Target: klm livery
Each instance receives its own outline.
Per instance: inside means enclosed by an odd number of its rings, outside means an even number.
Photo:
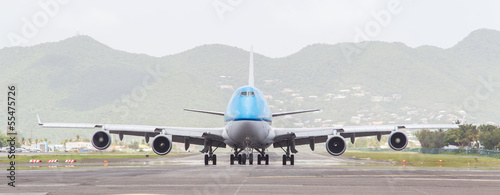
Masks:
[[[345,139],[349,139],[353,144],[356,137],[375,136],[380,140],[382,135],[389,135],[388,145],[395,150],[403,150],[408,143],[408,139],[401,129],[445,129],[458,128],[457,124],[421,124],[399,125],[353,126],[346,126],[315,128],[272,128],[272,117],[319,111],[318,109],[273,113],[270,109],[261,91],[254,86],[253,66],[253,53],[251,50],[250,59],[249,84],[238,89],[234,92],[225,112],[219,112],[190,109],[184,109],[188,111],[224,116],[225,126],[220,128],[202,128],[180,127],[135,125],[111,124],[65,123],[43,123],[37,115],[39,125],[49,128],[93,128],[97,129],[91,137],[91,142],[96,149],[105,150],[111,145],[111,134],[118,134],[121,141],[124,135],[143,136],[148,144],[150,137],[152,150],[159,155],[167,155],[172,148],[172,142],[184,143],[186,151],[192,144],[205,146],[200,152],[205,153],[204,160],[205,165],[211,164],[216,165],[218,157],[214,153],[217,148],[231,147],[233,151],[228,162],[232,165],[236,162],[240,164],[254,164],[254,152],[257,153],[257,164],[269,165],[269,155],[265,153],[268,147],[282,148],[284,152],[282,160],[283,165],[289,164],[294,166],[294,154],[298,152],[294,146],[301,145],[309,145],[311,150],[315,150],[315,143],[326,143],[326,149],[331,155],[336,156],[343,154],[347,145]]]

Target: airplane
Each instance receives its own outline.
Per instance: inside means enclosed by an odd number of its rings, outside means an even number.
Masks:
[[[74,123],[43,123],[37,114],[38,124],[45,128],[98,128],[91,137],[91,143],[97,150],[106,150],[111,144],[111,134],[118,134],[121,141],[124,135],[144,136],[147,144],[152,136],[151,148],[157,155],[166,155],[172,150],[172,142],[184,143],[184,149],[188,150],[191,144],[204,146],[200,152],[204,154],[204,165],[217,165],[217,156],[213,153],[219,148],[231,147],[234,153],[230,155],[230,165],[234,165],[236,161],[240,164],[245,165],[247,160],[251,166],[254,160],[253,151],[258,152],[257,159],[257,164],[269,165],[269,156],[265,150],[271,146],[283,149],[282,165],[294,165],[294,156],[297,152],[296,145],[309,145],[313,152],[317,143],[325,143],[327,152],[335,157],[341,155],[345,152],[347,144],[345,139],[350,139],[351,143],[355,142],[355,137],[376,136],[380,142],[382,135],[389,135],[388,145],[396,151],[404,150],[408,143],[407,135],[400,129],[449,129],[458,128],[458,124],[426,124],[390,125],[346,126],[309,128],[278,128],[272,127],[272,121],[274,117],[320,111],[319,109],[302,110],[286,112],[272,113],[267,103],[262,92],[254,86],[254,76],[253,49],[250,49],[250,60],[248,85],[237,89],[232,96],[225,111],[221,112],[192,109],[183,109],[187,111],[216,115],[224,117],[225,126],[218,128],[202,128],[157,126],[113,124]]]

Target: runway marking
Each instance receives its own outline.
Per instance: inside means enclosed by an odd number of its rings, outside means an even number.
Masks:
[[[308,175],[304,176],[252,176],[250,177],[257,178],[303,178],[307,177],[309,178],[330,177],[380,177],[420,177],[424,176],[429,177],[500,177],[500,175],[313,175],[307,176]]]
[[[148,184],[142,185],[144,184],[138,185],[128,185],[130,184],[116,185],[110,184],[108,185],[94,185],[97,187],[198,187],[201,185],[199,184]],[[276,184],[246,184],[243,186],[248,187],[276,187]],[[296,184],[291,184],[281,185],[280,183],[280,186],[293,187],[302,187],[306,185]],[[201,184],[204,186],[214,187],[218,187],[221,185],[217,184]],[[240,187],[241,184],[224,184],[225,186],[232,187]]]
[[[435,180],[444,181],[442,180],[449,181],[472,181],[489,182],[500,182],[500,180],[482,179],[455,179],[437,178],[395,178],[393,179],[408,180]]]
[[[234,193],[235,195],[238,194],[238,193],[243,185],[244,185],[250,176],[249,176],[245,177],[245,178],[239,186],[236,192]],[[252,170],[252,172],[256,170],[255,169],[258,167],[254,167]],[[251,173],[250,174],[251,176]]]
[[[237,192],[239,192],[241,188],[245,183],[248,179],[250,177],[245,177],[245,180],[241,182],[243,183],[239,184],[239,186],[236,192],[234,193],[235,195],[239,193]]]
[[[43,184],[20,184],[15,186],[22,187],[54,187],[71,186],[75,186],[80,184],[78,183],[70,183],[66,184],[54,183],[50,184],[47,183]]]

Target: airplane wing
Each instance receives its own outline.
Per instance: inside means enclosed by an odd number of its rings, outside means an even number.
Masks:
[[[159,134],[172,135],[172,141],[175,142],[186,143],[186,139],[189,139],[189,144],[204,145],[205,143],[205,139],[210,139],[214,141],[211,145],[222,147],[226,147],[222,136],[223,128],[205,128],[183,127],[156,126],[140,125],[112,124],[104,124],[82,123],[42,123],[39,116],[37,114],[39,125],[46,128],[99,128],[112,134],[116,134],[120,135],[120,139],[122,139],[123,135],[144,136],[148,143],[149,137],[154,137]]]
[[[378,125],[356,126],[344,126],[332,127],[310,128],[274,128],[276,136],[287,134],[295,134],[296,138],[323,136],[341,134],[344,138],[348,138],[352,136],[359,137],[369,136],[376,135],[380,133],[384,134],[388,134],[399,129],[448,129],[459,128],[457,124],[410,124],[406,125]]]
[[[313,151],[314,149],[314,143],[322,143],[328,140],[328,136],[340,135],[344,138],[351,138],[351,142],[354,143],[355,137],[376,136],[380,140],[381,135],[386,135],[397,131],[400,129],[448,129],[459,128],[458,124],[409,124],[405,125],[378,125],[356,126],[343,126],[333,127],[311,128],[274,128],[275,135],[274,143],[274,147],[282,147],[287,145],[287,141],[294,139],[294,145],[299,145],[310,144]]]
[[[309,110],[305,110],[293,111],[288,112],[274,113],[273,112],[272,117],[281,116],[287,115],[298,114],[302,113],[313,112],[320,111],[320,109],[313,109]]]

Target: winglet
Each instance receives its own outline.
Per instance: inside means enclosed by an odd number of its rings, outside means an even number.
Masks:
[[[254,87],[254,71],[253,54],[253,46],[251,46],[250,53],[249,71],[249,84],[247,84],[251,87]]]
[[[465,116],[464,114],[462,121],[461,120],[459,125],[464,125],[465,117]]]
[[[43,125],[43,123],[42,123],[40,118],[38,114],[37,115],[38,123],[39,125]]]

